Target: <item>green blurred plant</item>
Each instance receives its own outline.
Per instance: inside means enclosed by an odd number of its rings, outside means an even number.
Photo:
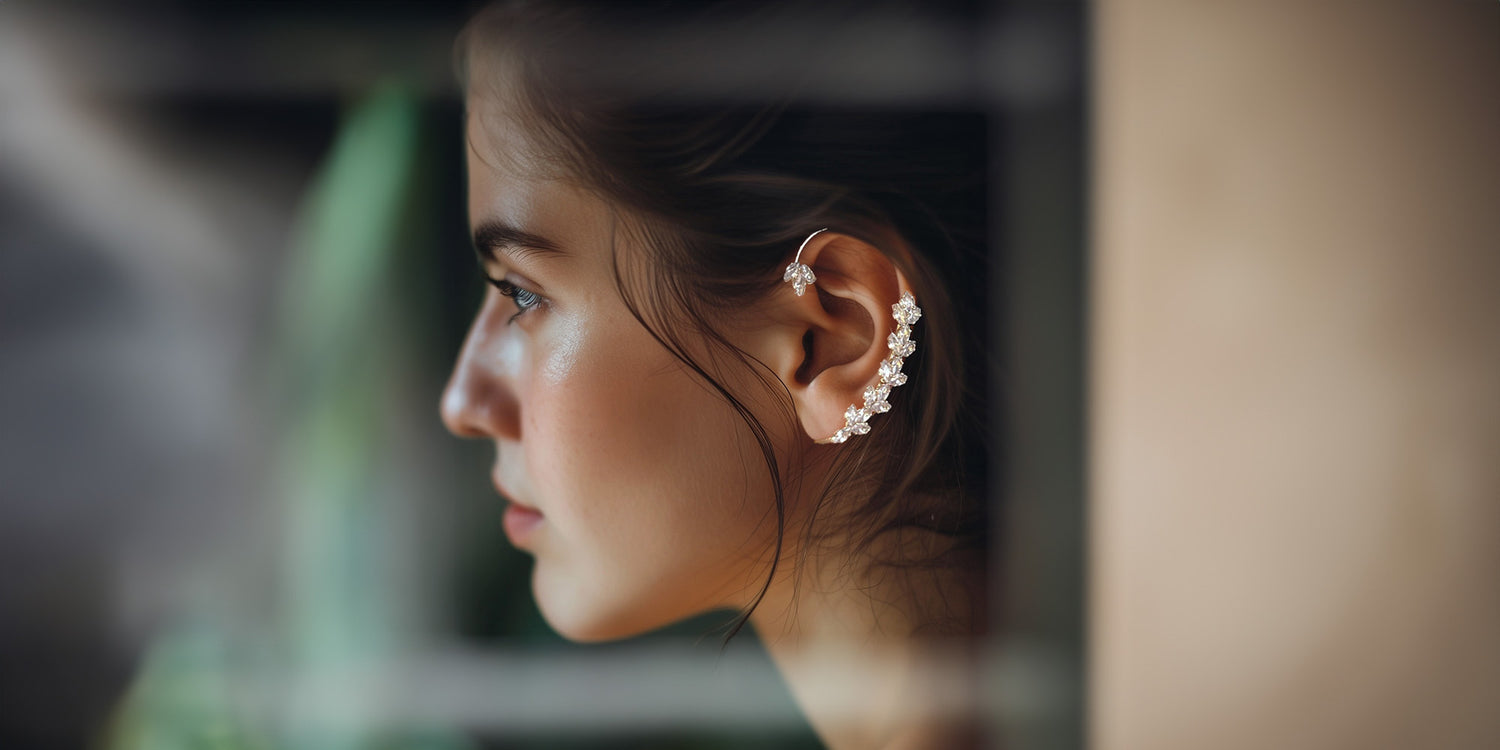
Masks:
[[[350,107],[302,205],[278,302],[278,327],[268,348],[277,430],[273,469],[279,514],[275,616],[266,620],[270,633],[249,633],[222,613],[234,610],[237,591],[209,584],[189,605],[190,614],[153,646],[105,741],[116,750],[232,749],[365,750],[380,748],[461,749],[469,745],[452,732],[382,724],[378,684],[349,677],[374,668],[403,647],[401,593],[386,575],[394,529],[391,453],[395,449],[389,405],[400,399],[399,364],[412,358],[414,329],[388,301],[401,297],[392,289],[403,224],[411,217],[420,141],[420,104],[414,96],[392,87],[368,95]]]

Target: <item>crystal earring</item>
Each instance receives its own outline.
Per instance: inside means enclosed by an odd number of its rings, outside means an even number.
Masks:
[[[800,254],[812,238],[823,232],[827,231],[827,227],[816,231],[809,235],[799,247],[793,262],[789,264],[784,273],[783,281],[790,281],[793,285],[794,291],[797,296],[803,296],[806,287],[816,281],[816,277],[811,268],[804,264],[800,263]]]
[[[820,444],[834,444],[846,442],[850,436],[867,434],[870,430],[868,420],[875,414],[888,412],[891,407],[888,401],[891,389],[907,382],[907,376],[902,371],[904,359],[915,352],[915,342],[911,337],[911,326],[920,319],[922,312],[911,293],[903,291],[898,302],[891,309],[898,328],[886,338],[890,352],[879,366],[877,382],[863,390],[864,406],[850,405],[845,413],[845,425],[831,437],[815,441]],[[810,267],[800,262],[800,254],[814,237],[828,229],[824,228],[811,233],[799,247],[793,262],[785,270],[783,281],[791,282],[797,296],[803,296],[806,287],[817,280]]]
[[[864,406],[850,405],[845,413],[845,425],[832,436],[815,442],[822,444],[834,444],[846,442],[851,436],[867,434],[870,430],[869,419],[875,414],[888,412],[891,408],[888,398],[892,389],[907,382],[907,376],[902,370],[905,358],[915,351],[915,342],[911,337],[911,326],[921,317],[922,313],[911,293],[903,291],[898,303],[892,306],[892,314],[897,323],[897,330],[888,336],[887,342],[890,352],[879,366],[877,382],[863,390]]]

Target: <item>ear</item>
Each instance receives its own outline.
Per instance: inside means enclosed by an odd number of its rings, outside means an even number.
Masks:
[[[890,354],[887,338],[898,326],[890,312],[903,293],[912,291],[906,279],[881,249],[855,237],[824,231],[812,237],[803,248],[799,259],[813,270],[816,280],[801,297],[795,294],[792,283],[782,283],[769,302],[771,324],[757,333],[757,356],[775,371],[793,398],[801,428],[815,441],[825,441],[845,426],[845,409],[864,404],[864,390],[878,382],[881,363]]]

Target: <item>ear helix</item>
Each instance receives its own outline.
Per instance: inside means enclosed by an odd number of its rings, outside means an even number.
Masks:
[[[922,313],[911,293],[903,291],[898,302],[891,309],[898,328],[887,339],[889,353],[879,366],[877,381],[863,391],[863,405],[850,405],[845,413],[845,424],[833,436],[815,441],[819,444],[834,444],[846,442],[851,436],[867,434],[870,430],[868,422],[872,415],[890,411],[888,399],[892,389],[907,382],[907,376],[902,371],[905,358],[915,352],[915,342],[911,336],[911,326],[919,320]],[[804,240],[793,261],[786,269],[782,280],[792,283],[796,295],[802,296],[807,286],[815,282],[816,278],[810,267],[800,262],[800,254],[812,238],[828,229],[816,230]]]

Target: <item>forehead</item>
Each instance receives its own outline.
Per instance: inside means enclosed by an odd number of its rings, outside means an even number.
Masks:
[[[466,154],[469,187],[468,204],[471,228],[490,220],[551,239],[577,261],[593,267],[585,271],[589,278],[603,273],[611,288],[621,279],[634,289],[651,274],[653,254],[644,250],[649,241],[645,220],[627,207],[616,204],[572,174],[565,166],[566,160],[550,150],[555,144],[537,136],[538,119],[528,116],[514,87],[506,81],[511,77],[492,67],[485,78],[471,78],[466,96]]]
[[[491,222],[543,237],[564,250],[577,281],[579,271],[594,276],[592,265],[608,268],[610,259],[616,256],[618,213],[597,194],[566,178],[553,160],[546,159],[516,113],[501,99],[470,94],[466,122],[469,221],[472,228]]]
[[[467,156],[471,174],[479,164],[515,177],[525,177],[537,179],[560,179],[564,176],[556,164],[558,160],[545,158],[541,140],[534,131],[535,118],[527,117],[519,98],[511,87],[475,81],[466,94],[465,136],[467,144]]]

